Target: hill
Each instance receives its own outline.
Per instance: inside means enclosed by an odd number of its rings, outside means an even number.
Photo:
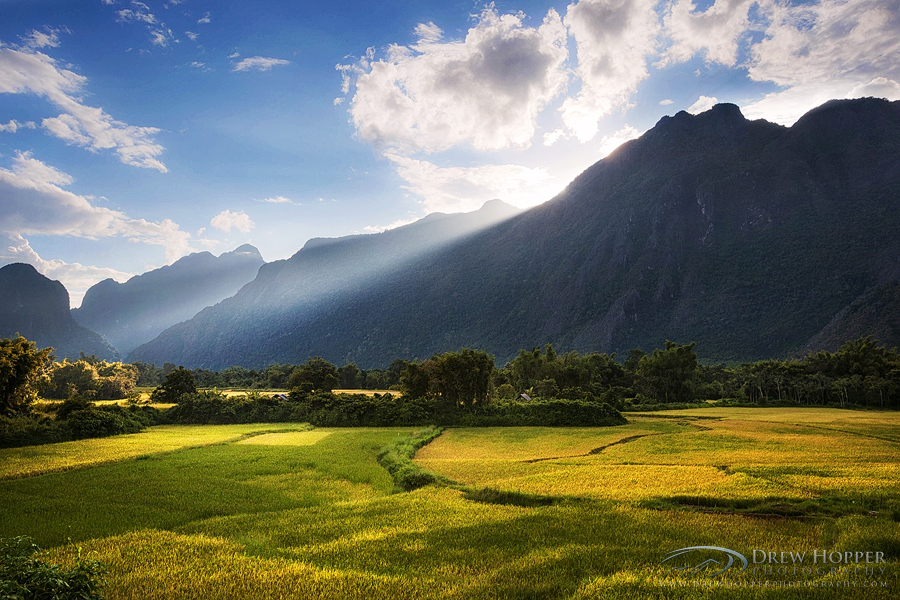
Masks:
[[[21,263],[13,263],[0,268],[0,337],[9,338],[19,334],[36,343],[39,348],[52,346],[58,359],[66,358],[77,359],[81,353],[112,361],[121,359],[118,351],[97,333],[77,324],[70,314],[69,294],[60,282],[52,280],[37,272],[32,265]]]
[[[168,327],[189,319],[205,307],[213,305],[234,294],[245,284],[253,280],[264,261],[256,248],[250,245],[244,245],[217,257],[208,252],[195,253],[180,259],[173,264],[133,277],[123,284],[108,278],[93,286],[87,292],[80,307],[71,311],[78,323],[99,332],[124,354],[141,344],[151,340]]]
[[[837,347],[837,336],[821,337],[831,323],[831,331],[855,302],[879,308],[855,311],[854,329],[893,345],[900,343],[882,323],[896,323],[900,308],[888,293],[900,272],[900,102],[867,99],[828,102],[789,127],[745,119],[736,105],[721,104],[698,116],[683,112],[661,119],[654,128],[585,171],[553,200],[432,252],[317,303],[297,304],[277,292],[303,288],[297,271],[266,269],[237,296],[168,331],[133,353],[134,358],[213,368],[237,364],[259,367],[274,361],[302,361],[315,354],[339,364],[352,360],[363,366],[382,366],[393,358],[414,358],[464,346],[487,350],[504,362],[521,349],[552,342],[557,348],[614,352],[662,347],[666,339],[697,342],[697,353],[709,360],[754,360],[802,353],[814,341]]]

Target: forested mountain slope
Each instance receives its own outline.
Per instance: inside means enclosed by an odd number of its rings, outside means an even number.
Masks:
[[[661,119],[654,128],[584,172],[553,200],[354,287],[342,289],[321,302],[298,305],[290,295],[302,294],[303,280],[290,271],[265,268],[252,286],[257,295],[242,294],[170,330],[132,354],[142,360],[208,367],[259,366],[275,361],[302,361],[314,354],[336,363],[354,361],[364,368],[465,346],[488,350],[502,362],[520,350],[550,342],[558,348],[615,352],[662,347],[666,339],[697,342],[699,356],[714,360],[751,360],[802,353],[812,345],[836,349],[845,330],[851,338],[868,333],[891,345],[900,344],[895,286],[900,274],[900,102],[862,99],[830,102],[804,116],[790,128],[744,118],[736,105],[721,104],[695,117],[685,112]],[[287,295],[271,297],[265,291],[275,283]]]
[[[119,360],[119,353],[97,333],[78,325],[70,314],[69,295],[61,282],[52,280],[37,272],[32,265],[21,263],[13,263],[0,268],[0,338],[11,338],[18,334],[36,343],[39,348],[53,347],[55,356],[59,359],[67,358],[78,359],[81,352],[106,360]]]
[[[88,289],[80,308],[71,310],[77,322],[102,334],[125,355],[140,344],[151,340],[168,327],[191,318],[201,310],[235,294],[243,285],[253,280],[264,261],[257,249],[250,245],[244,245],[217,257],[208,252],[195,253],[182,258],[170,265],[133,277],[123,284],[109,278]]]

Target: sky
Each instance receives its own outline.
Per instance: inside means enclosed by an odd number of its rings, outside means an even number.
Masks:
[[[739,105],[746,117],[790,125],[804,113],[830,99],[869,96],[900,100],[900,0],[701,0],[452,1],[158,0],[0,0],[0,265],[24,261],[65,285],[76,308],[89,286],[109,277],[121,281],[202,250],[218,255],[250,242],[270,261],[290,257],[310,238],[381,232],[437,212],[470,212],[495,197],[525,209],[550,199],[581,172],[620,145],[650,129],[661,117],[683,110],[696,114],[724,101]]]

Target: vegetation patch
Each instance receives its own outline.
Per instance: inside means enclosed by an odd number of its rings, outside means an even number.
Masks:
[[[390,474],[394,481],[396,488],[403,491],[409,491],[433,484],[450,484],[454,483],[446,477],[442,477],[423,468],[412,460],[418,450],[442,434],[443,428],[431,427],[419,431],[384,448],[378,453],[378,461]]]

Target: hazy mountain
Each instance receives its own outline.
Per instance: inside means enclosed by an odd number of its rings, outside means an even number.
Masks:
[[[58,359],[67,358],[77,359],[81,352],[107,360],[120,360],[120,354],[97,333],[78,325],[69,313],[69,294],[59,281],[51,280],[39,273],[30,264],[14,263],[0,268],[0,337],[9,338],[19,334],[36,343],[41,348],[52,346]]]
[[[384,281],[415,262],[439,252],[449,244],[521,213],[519,209],[498,200],[486,202],[478,211],[452,214],[434,213],[411,224],[375,234],[354,235],[336,238],[313,238],[289,259],[268,263],[261,268],[256,279],[220,305],[206,310],[185,329],[193,341],[189,347],[197,349],[209,346],[219,358],[192,358],[187,362],[219,367],[246,362],[237,356],[242,354],[254,364],[266,364],[282,359],[283,347],[269,339],[272,335],[290,345],[283,331],[270,331],[269,327],[295,329],[297,319],[304,319],[341,298],[361,296],[381,287]],[[160,354],[151,350],[152,344],[139,347],[132,355],[133,360],[155,360]],[[230,333],[234,329],[237,337],[222,337],[215,329],[221,326]],[[307,355],[297,358],[292,354],[292,359],[303,362]],[[198,329],[193,323],[204,323]],[[257,341],[248,345],[249,338]]]
[[[250,245],[244,245],[217,257],[208,252],[195,253],[182,258],[170,265],[133,277],[123,284],[108,278],[91,287],[86,293],[80,308],[71,310],[77,322],[100,333],[124,354],[141,344],[151,340],[168,327],[189,319],[205,307],[213,305],[234,294],[246,283],[253,280],[264,261],[256,248]]]
[[[655,127],[584,172],[553,200],[355,286],[349,286],[320,303],[300,305],[267,290],[302,290],[300,271],[262,269],[258,278],[233,298],[172,329],[133,353],[138,359],[206,367],[259,366],[274,361],[300,361],[317,354],[339,364],[353,360],[363,367],[382,366],[394,358],[422,357],[463,346],[485,349],[504,362],[519,350],[551,342],[559,349],[617,351],[662,347],[667,339],[697,342],[699,355],[715,360],[748,360],[801,353],[813,341],[835,348],[843,332],[872,334],[892,345],[900,343],[883,324],[900,313],[891,293],[900,271],[900,102],[865,99],[830,102],[812,111],[789,128],[762,121],[747,121],[735,105],[722,104],[695,117],[685,112],[661,119]],[[843,326],[852,310],[854,329]]]

